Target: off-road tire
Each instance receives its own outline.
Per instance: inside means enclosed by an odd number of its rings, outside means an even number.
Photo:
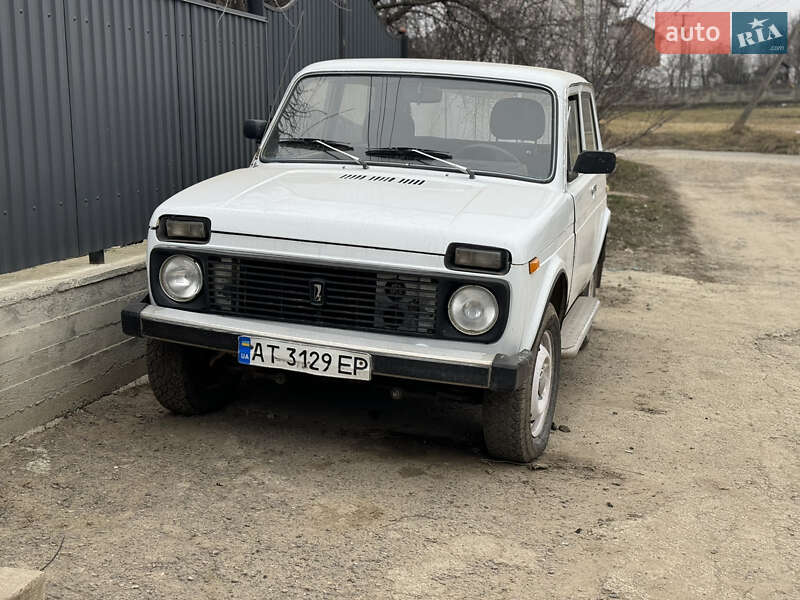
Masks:
[[[150,385],[157,401],[164,407],[174,413],[187,416],[207,413],[223,407],[236,392],[240,377],[231,357],[227,355],[221,356],[215,352],[153,339],[147,339],[146,360]]]
[[[548,442],[556,406],[559,381],[561,345],[560,322],[556,311],[552,304],[548,304],[543,316],[540,327],[531,350],[533,358],[523,377],[518,388],[511,392],[486,392],[483,405],[483,427],[485,444],[490,455],[499,459],[522,463],[531,462],[543,453]],[[542,431],[536,438],[532,434],[530,424],[533,371],[537,351],[544,332],[549,329],[551,333],[553,344],[553,372],[551,396]]]

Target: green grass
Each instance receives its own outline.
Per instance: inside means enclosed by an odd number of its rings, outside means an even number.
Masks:
[[[656,130],[630,144],[639,147],[668,147],[705,150],[726,150],[789,154],[800,154],[800,104],[788,104],[784,106],[764,106],[756,108],[748,121],[746,131],[740,135],[732,134],[729,129],[742,110],[742,106],[705,106],[673,111],[670,120]],[[637,110],[605,124],[607,146],[612,147],[643,131],[652,120],[653,112]]]

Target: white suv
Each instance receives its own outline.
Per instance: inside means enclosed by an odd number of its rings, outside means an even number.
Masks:
[[[307,67],[296,76],[271,122],[247,120],[244,134],[261,142],[250,167],[226,173],[190,187],[162,203],[151,217],[148,238],[149,297],[122,311],[124,331],[146,338],[149,379],[158,402],[178,414],[198,414],[221,406],[244,369],[258,367],[365,381],[382,376],[482,389],[484,432],[490,454],[510,461],[531,461],[545,450],[555,409],[561,357],[577,354],[596,314],[608,221],[605,177],[614,167],[615,155],[602,151],[591,85],[581,78],[565,72],[520,66],[452,61],[363,59],[322,62]]]

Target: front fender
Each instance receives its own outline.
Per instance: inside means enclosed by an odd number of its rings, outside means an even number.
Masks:
[[[561,245],[539,268],[533,275],[532,290],[532,296],[528,305],[530,306],[523,332],[521,349],[531,349],[540,325],[542,317],[557,280],[562,273],[566,276],[568,288],[570,281],[572,255],[574,250],[572,240],[574,236],[569,236]],[[567,290],[567,297],[569,297],[569,289]]]

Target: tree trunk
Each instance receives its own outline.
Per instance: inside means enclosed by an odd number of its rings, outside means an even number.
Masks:
[[[745,125],[752,112],[759,102],[764,93],[773,79],[784,58],[784,55],[776,55],[776,58],[761,81],[753,97],[731,127],[731,132],[739,134],[744,131]],[[800,20],[794,24],[787,41],[787,49],[792,47],[792,45],[800,35]]]

